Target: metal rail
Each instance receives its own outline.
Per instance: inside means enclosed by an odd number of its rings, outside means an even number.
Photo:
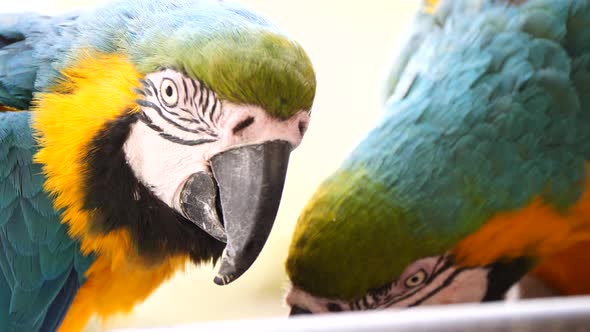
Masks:
[[[483,332],[514,331],[523,332],[554,331],[565,332],[590,331],[590,296],[584,297],[555,298],[509,302],[422,307],[409,310],[397,311],[392,310],[318,315],[293,318],[278,318],[251,320],[198,323],[173,327],[124,330],[128,332],[168,332],[191,331],[237,332],[271,332],[395,332],[404,331],[419,332],[423,331],[436,332],[457,332],[470,331]]]

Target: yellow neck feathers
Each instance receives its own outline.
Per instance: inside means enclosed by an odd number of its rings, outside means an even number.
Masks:
[[[64,79],[59,82],[48,92],[37,96],[32,124],[41,149],[35,156],[35,162],[42,164],[46,179],[44,190],[54,195],[54,206],[56,210],[63,209],[62,222],[68,223],[70,236],[81,240],[81,248],[84,254],[95,253],[97,258],[86,274],[88,278],[76,296],[67,316],[61,326],[59,331],[78,331],[83,329],[91,315],[96,314],[105,317],[114,313],[130,311],[136,303],[143,300],[176,270],[183,267],[186,261],[185,257],[172,258],[158,266],[145,266],[137,255],[127,231],[122,229],[105,234],[95,234],[89,231],[93,212],[83,210],[84,186],[84,175],[87,170],[84,159],[90,149],[90,143],[107,122],[114,120],[128,110],[137,111],[135,88],[139,86],[140,73],[122,56],[115,55],[94,54],[86,57],[75,67],[63,71]]]
[[[92,57],[88,56],[77,66],[62,72],[65,78],[54,87],[51,92],[39,95],[35,103],[33,121],[33,125],[41,148],[34,158],[36,162],[42,164],[47,179],[44,185],[44,189],[55,196],[54,205],[55,209],[64,209],[62,220],[70,226],[70,236],[82,239],[82,251],[87,254],[93,251],[101,251],[114,246],[123,249],[129,249],[129,242],[126,235],[121,232],[104,236],[94,236],[88,233],[89,228],[90,212],[82,210],[83,198],[83,175],[86,170],[84,158],[88,153],[90,143],[107,122],[114,120],[127,110],[136,108],[134,88],[138,86],[140,75],[123,57],[115,55],[102,55]]]

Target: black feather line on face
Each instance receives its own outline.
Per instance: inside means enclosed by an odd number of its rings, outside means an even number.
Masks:
[[[488,281],[487,290],[482,302],[496,301],[501,300],[504,298],[508,290],[515,284],[530,270],[533,265],[533,261],[530,258],[523,257],[503,262],[502,261],[489,265],[490,270],[487,276]]]
[[[85,161],[88,167],[85,177],[85,186],[84,209],[92,212],[92,232],[105,234],[115,230],[127,229],[139,255],[148,262],[157,264],[172,256],[185,254],[190,256],[193,262],[199,263],[211,260],[216,261],[220,256],[225,245],[212,237],[157,198],[147,187],[137,180],[126,161],[123,146],[128,137],[132,124],[139,120],[138,115],[128,112],[117,120],[108,123],[92,141]]]

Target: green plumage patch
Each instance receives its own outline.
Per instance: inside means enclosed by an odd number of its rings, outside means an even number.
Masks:
[[[276,117],[286,118],[298,111],[310,109],[314,99],[316,85],[315,76],[311,63],[301,46],[291,39],[271,22],[234,2],[195,0],[174,0],[162,1],[138,0],[131,2],[114,3],[94,12],[91,17],[81,17],[78,24],[80,28],[68,56],[59,61],[56,68],[68,68],[79,62],[80,58],[97,51],[101,53],[117,53],[127,56],[131,62],[141,73],[146,74],[166,68],[175,69],[203,82],[223,99],[239,104],[258,105]],[[52,82],[51,77],[40,80]]]
[[[159,45],[159,49],[141,49],[137,54],[139,70],[146,73],[155,71],[159,68],[166,67],[182,70],[192,77],[202,81],[223,99],[240,104],[253,104],[261,107],[276,116],[286,118],[298,111],[311,109],[315,93],[315,77],[310,61],[301,47],[286,37],[263,30],[244,29],[235,31],[215,31],[210,35],[201,35],[182,30],[176,31],[172,37],[163,35],[153,36],[154,40],[142,47],[151,47],[155,44]],[[141,54],[150,54],[154,55],[139,58]]]
[[[315,295],[343,299],[353,299],[363,296],[368,288],[376,288],[392,281],[391,276],[401,274],[405,266],[417,257],[425,257],[440,253],[442,241],[436,241],[436,236],[417,222],[417,215],[405,210],[403,200],[390,199],[396,195],[381,184],[376,182],[363,170],[339,172],[324,182],[312,198],[300,217],[290,250],[287,265],[287,271],[294,285],[302,288]],[[417,234],[417,237],[400,237],[400,234]]]

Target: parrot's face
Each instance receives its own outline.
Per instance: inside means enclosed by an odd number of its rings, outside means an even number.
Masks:
[[[294,286],[289,292],[286,299],[291,308],[291,315],[303,314],[363,310],[373,310],[391,308],[405,308],[423,305],[435,305],[489,301],[501,299],[509,286],[516,279],[504,273],[514,265],[496,264],[491,266],[470,268],[457,266],[453,262],[452,255],[448,254],[420,259],[408,266],[398,279],[382,287],[368,291],[365,296],[350,301],[346,301],[315,296]]]
[[[141,108],[138,121],[133,125],[124,147],[126,158],[134,173],[160,200],[215,238],[232,245],[230,257],[244,264],[244,260],[251,263],[257,256],[269,232],[279,204],[290,152],[299,145],[309,123],[309,112],[302,110],[286,119],[274,117],[261,107],[252,105],[240,105],[220,100],[216,93],[199,81],[174,70],[168,69],[146,75],[138,92],[143,97],[137,101]],[[232,275],[237,277],[242,271],[231,270]],[[215,282],[224,283],[231,281],[220,278]]]
[[[139,92],[144,98],[137,101],[141,106],[140,121],[134,127],[125,146],[127,158],[136,174],[147,184],[162,201],[189,218],[193,202],[186,202],[188,194],[182,190],[191,190],[187,183],[198,172],[212,177],[216,188],[218,184],[214,177],[222,175],[219,170],[215,170],[212,161],[220,158],[221,152],[245,146],[258,145],[260,150],[268,150],[264,146],[276,145],[280,155],[285,156],[300,143],[309,121],[308,111],[299,112],[287,119],[274,118],[260,107],[251,105],[238,105],[220,100],[216,94],[202,83],[173,70],[168,69],[163,71],[147,75],[143,82],[143,88]],[[211,224],[202,224],[205,230],[218,239],[226,241],[226,235],[215,205],[217,193],[212,191],[211,197],[201,198],[211,215]]]
[[[229,1],[171,1],[112,5],[82,20],[90,27],[81,29],[74,48],[60,65],[60,76],[45,93],[38,96],[34,125],[40,141],[40,150],[36,158],[43,167],[47,178],[45,189],[55,196],[54,208],[64,210],[63,221],[70,224],[71,235],[81,239],[86,252],[123,261],[148,270],[180,267],[188,258],[196,264],[221,258],[220,270],[214,281],[224,285],[240,277],[254,262],[269,236],[280,202],[290,154],[300,143],[308,124],[316,86],[314,69],[303,48],[274,25],[246,8]]]
[[[529,258],[498,256],[481,263],[467,260],[464,255],[483,252],[492,254],[492,250],[481,250],[472,245],[461,246],[470,238],[469,231],[457,232],[440,223],[442,216],[433,214],[427,220],[430,228],[422,226],[420,215],[436,197],[425,199],[416,203],[403,199],[393,190],[376,181],[380,177],[347,164],[324,182],[312,197],[300,216],[295,230],[286,265],[291,285],[285,300],[291,308],[291,314],[365,310],[392,308],[404,308],[425,305],[476,302],[500,300],[512,285],[518,281],[530,268]],[[486,249],[494,244],[481,242]],[[491,237],[498,239],[498,233]]]

